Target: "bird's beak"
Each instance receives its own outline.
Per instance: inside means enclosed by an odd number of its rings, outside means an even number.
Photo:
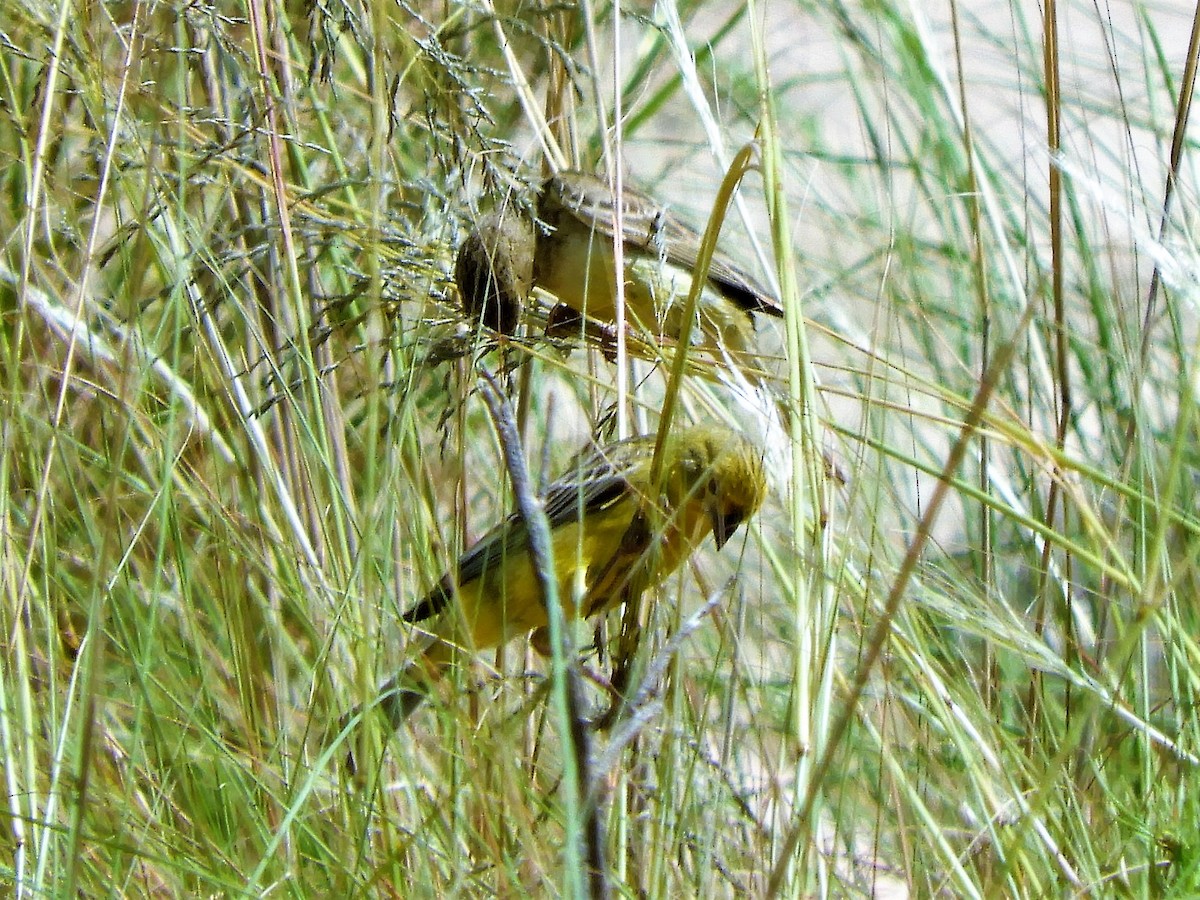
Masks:
[[[739,510],[733,510],[723,514],[715,509],[710,509],[710,515],[713,531],[714,541],[719,551],[742,523],[745,515]]]

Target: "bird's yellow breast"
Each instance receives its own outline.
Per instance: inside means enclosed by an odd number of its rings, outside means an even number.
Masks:
[[[548,624],[539,578],[527,547],[523,547],[510,559],[500,561],[482,576],[459,588],[461,622],[448,624],[465,632],[455,637],[456,642],[482,649],[502,644],[513,637]],[[633,502],[625,501],[612,509],[586,520],[583,527],[575,522],[552,531],[552,550],[560,603],[569,617],[576,615],[575,601],[578,594],[588,589],[588,574],[597,560],[607,560],[617,552],[632,516]]]

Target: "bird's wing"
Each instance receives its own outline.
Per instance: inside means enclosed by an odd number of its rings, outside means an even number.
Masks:
[[[627,247],[658,255],[673,265],[689,271],[694,270],[700,251],[702,234],[670,213],[667,209],[639,191],[625,187],[621,212],[622,240]],[[549,223],[553,225],[555,208],[565,210],[594,232],[611,239],[615,235],[616,211],[609,185],[598,177],[575,172],[565,172],[551,177],[544,187],[540,209]],[[770,291],[718,249],[709,264],[708,279],[719,292],[743,310],[783,317],[783,308]]]
[[[425,621],[441,613],[452,602],[456,584],[462,585],[480,577],[491,567],[503,565],[504,559],[524,551],[528,543],[528,531],[520,514],[513,513],[486,534],[460,557],[457,568],[445,574],[434,588],[417,604],[402,615],[403,622],[414,623]]]
[[[551,531],[609,507],[627,496],[632,489],[629,479],[639,464],[645,465],[645,455],[652,446],[653,438],[637,437],[603,447],[589,447],[576,456],[563,475],[543,492],[542,501]],[[505,559],[527,551],[528,545],[528,529],[521,515],[515,512],[484,536],[461,557],[456,572],[447,573],[430,593],[402,616],[403,622],[414,623],[424,621],[442,612],[452,600],[455,586],[469,583],[494,567],[502,566]]]
[[[638,436],[601,447],[592,445],[583,450],[567,465],[562,476],[547,488],[542,495],[543,505],[552,530],[577,520],[581,511],[584,516],[607,508],[627,495],[632,489],[631,482],[639,468],[645,466],[653,447],[653,437]]]

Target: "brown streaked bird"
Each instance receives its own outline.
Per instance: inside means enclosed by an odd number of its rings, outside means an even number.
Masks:
[[[506,312],[522,304],[532,283],[556,297],[560,303],[599,323],[614,323],[616,316],[616,278],[613,241],[617,226],[616,204],[605,179],[572,169],[547,178],[540,191],[537,207],[538,225],[530,224],[514,204],[479,220],[460,249],[455,274],[468,314],[487,323],[498,330],[512,332],[516,315]],[[703,235],[645,194],[626,186],[620,201],[626,311],[630,322],[654,337],[674,339],[681,333],[683,304],[690,289]],[[738,353],[753,349],[753,312],[781,318],[784,311],[772,293],[718,248],[713,256],[699,304],[701,333],[694,338]],[[493,307],[505,313],[491,316]],[[531,252],[532,266],[526,269]]]
[[[674,573],[710,532],[719,550],[764,501],[766,481],[761,451],[741,434],[721,425],[707,424],[680,429],[665,440],[660,484],[650,483],[655,436],[643,436],[585,450],[541,496],[549,523],[559,595],[567,616],[592,617],[642,593]],[[515,512],[476,543],[421,601],[403,615],[404,621],[420,626],[430,637],[419,657],[383,685],[376,701],[393,727],[398,727],[428,694],[459,653],[472,654],[547,625],[548,620],[523,518]],[[360,706],[342,718],[343,727],[362,710]]]
[[[533,272],[534,282],[580,313],[603,322],[616,319],[616,282],[613,243],[617,222],[617,208],[608,183],[600,177],[577,171],[564,171],[546,180],[539,199],[538,217],[547,229],[538,236]],[[634,188],[625,187],[621,199],[621,237],[625,260],[625,300],[629,314],[641,325],[674,338],[679,332],[679,322],[671,318],[670,305],[681,306],[689,290],[702,243],[702,234],[670,213],[668,209]],[[784,311],[770,291],[719,250],[712,256],[705,287],[727,302],[728,310],[713,310],[725,304],[702,299],[701,310],[723,334],[737,314],[738,336],[755,311],[780,318]]]

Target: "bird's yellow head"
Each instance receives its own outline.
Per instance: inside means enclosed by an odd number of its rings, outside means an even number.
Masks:
[[[764,502],[766,491],[766,478],[761,453],[755,445],[742,435],[724,426],[704,425],[685,429],[676,436],[672,449],[675,467],[692,501],[701,504],[719,550],[743,523],[749,519]]]

